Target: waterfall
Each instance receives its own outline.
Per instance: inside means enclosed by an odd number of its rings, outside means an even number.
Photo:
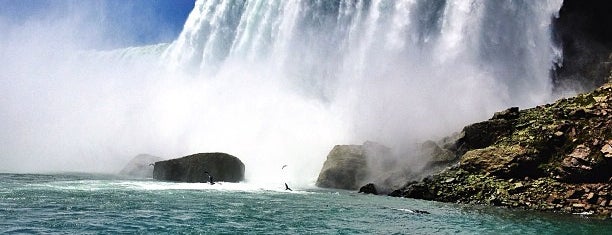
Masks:
[[[7,83],[2,92],[8,97],[0,100],[4,147],[0,155],[8,157],[6,169],[100,170],[123,167],[119,161],[143,153],[168,157],[178,157],[199,152],[226,152],[241,158],[245,164],[247,180],[265,182],[280,174],[280,166],[287,164],[297,170],[286,175],[295,181],[292,185],[313,183],[329,151],[337,144],[360,144],[367,140],[379,142],[394,149],[407,165],[414,163],[413,147],[428,139],[436,139],[460,130],[466,124],[488,118],[496,111],[512,106],[531,107],[551,100],[550,68],[561,57],[551,40],[551,21],[560,8],[562,0],[533,1],[515,0],[198,0],[177,39],[170,43],[103,52],[81,52],[62,40],[52,40],[62,28],[78,42],[79,35],[97,30],[35,24],[0,39],[2,51],[6,56],[0,57]]]
[[[240,67],[256,67],[258,72],[289,85],[306,97],[337,105],[348,105],[354,117],[355,132],[364,137],[387,139],[383,135],[396,137],[407,132],[420,136],[448,131],[447,127],[484,118],[496,110],[513,105],[527,107],[548,101],[551,91],[549,72],[559,55],[551,40],[551,19],[558,13],[562,0],[537,1],[513,0],[493,1],[471,0],[443,0],[439,1],[411,0],[323,0],[301,1],[263,0],[198,0],[180,36],[164,53],[165,61],[172,69],[189,72],[203,79],[214,79],[217,74]],[[431,123],[433,117],[446,124],[423,130],[404,123]]]

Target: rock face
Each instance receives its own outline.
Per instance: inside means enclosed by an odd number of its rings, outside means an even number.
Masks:
[[[370,194],[378,195],[377,189],[373,183],[370,183],[363,186],[359,189],[359,193]]]
[[[383,184],[388,184],[382,182],[389,179],[388,173],[395,165],[395,160],[392,156],[390,148],[374,142],[367,141],[362,145],[337,145],[329,153],[316,182],[316,186],[326,188],[331,188],[353,190],[358,189],[368,181]]]
[[[573,213],[584,213],[610,217],[612,206],[612,84],[607,84],[592,92],[561,100],[555,103],[524,110],[512,115],[496,115],[492,119],[465,127],[460,138],[456,143],[458,151],[462,153],[459,163],[420,181],[410,182],[389,195],[450,202],[474,203]]]
[[[563,51],[563,60],[554,71],[556,87],[562,89],[568,86],[576,87],[576,85],[582,86],[586,90],[591,90],[603,84],[606,80],[610,81],[612,65],[612,30],[609,29],[612,24],[612,1],[604,0],[564,0],[562,7],[559,13],[559,17],[553,21],[554,30],[556,38]]]
[[[245,166],[237,157],[223,153],[200,153],[180,158],[156,162],[153,171],[153,178],[159,180],[186,182],[208,182],[208,176],[204,173],[207,172],[213,177],[215,181],[236,182],[242,181],[244,178]]]
[[[358,189],[365,181],[367,179],[368,173],[367,161],[364,149],[362,145],[336,145],[328,155],[326,160],[316,182],[316,187],[328,188],[332,188],[352,190]]]
[[[375,186],[376,192],[384,194],[388,193],[400,186],[404,185],[406,179],[414,179],[421,178],[422,171],[431,171],[457,161],[456,147],[458,140],[461,136],[458,134],[437,142],[431,141],[427,141],[421,145],[418,154],[418,158],[423,160],[419,166],[410,166],[405,160],[393,154],[391,149],[383,145],[371,141],[367,141],[362,145],[338,145],[334,147],[328,155],[317,180],[316,186],[324,188],[331,188],[351,190],[356,190],[363,186],[367,188]],[[364,186],[365,183],[369,183],[368,185]],[[416,170],[410,167],[418,168]]]
[[[118,174],[136,177],[147,178],[153,178],[153,166],[151,165],[158,161],[162,161],[162,158],[146,154],[140,154],[131,159],[128,163]]]

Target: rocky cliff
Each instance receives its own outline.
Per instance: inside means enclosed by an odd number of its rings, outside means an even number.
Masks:
[[[612,210],[612,84],[608,83],[592,92],[561,100],[554,103],[520,111],[516,108],[497,113],[489,120],[465,127],[456,143],[456,152],[462,156],[457,164],[418,182],[410,182],[390,195],[448,202],[473,203],[561,212],[592,214],[609,217]]]

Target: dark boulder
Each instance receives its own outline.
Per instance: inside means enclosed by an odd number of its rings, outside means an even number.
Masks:
[[[435,199],[435,193],[431,191],[427,184],[427,181],[423,182],[418,182],[410,184],[407,185],[403,190],[402,196],[404,197],[411,198],[428,200],[432,200]]]
[[[207,172],[213,177],[215,181],[236,182],[242,181],[244,178],[245,167],[241,160],[234,156],[223,153],[200,153],[180,158],[156,162],[154,167],[153,178],[160,180],[186,182],[208,182],[209,179],[206,173]]]
[[[124,175],[128,176],[146,178],[153,178],[153,164],[158,161],[162,161],[162,158],[146,154],[140,154],[131,159],[126,165],[119,173],[120,175]]]
[[[375,185],[372,183],[370,183],[363,186],[359,189],[359,193],[370,194],[378,195],[378,192]]]
[[[462,132],[462,136],[457,142],[458,150],[458,154],[461,155],[466,152],[473,149],[477,149],[484,148],[493,144],[499,139],[506,136],[510,135],[513,131],[513,126],[512,122],[504,119],[493,119],[487,121],[476,123],[465,127]]]
[[[493,115],[492,119],[498,119],[511,120],[519,118],[520,114],[519,109],[518,107],[511,107],[513,108],[506,109],[506,110],[494,113],[494,117]]]

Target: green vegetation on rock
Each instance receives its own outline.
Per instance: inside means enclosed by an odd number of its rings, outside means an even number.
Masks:
[[[541,210],[591,214],[609,217],[612,209],[612,84],[607,84],[592,92],[561,100],[554,103],[520,111],[516,107],[495,114],[492,119],[465,127],[461,138],[456,141],[457,154],[461,155],[459,163],[427,178],[419,182],[411,182],[389,195],[448,202],[473,203]]]

